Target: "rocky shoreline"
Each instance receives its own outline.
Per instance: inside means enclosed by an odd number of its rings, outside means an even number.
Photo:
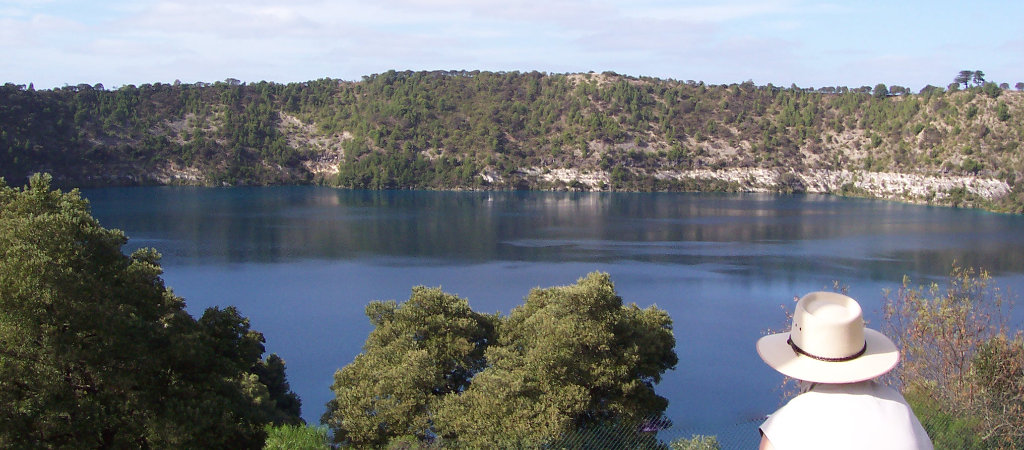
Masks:
[[[849,195],[925,204],[942,204],[953,195],[968,195],[989,201],[996,201],[1010,193],[1012,187],[1003,180],[971,176],[944,176],[856,170],[806,170],[800,172],[761,168],[728,168],[717,170],[704,169],[690,170],[659,170],[649,175],[661,180],[689,180],[720,181],[736,186],[738,191],[754,193],[779,192],[796,192]],[[557,183],[593,191],[601,190],[610,183],[611,175],[607,170],[581,171],[577,169],[546,169],[534,167],[520,171],[527,176],[531,176],[548,183]],[[484,174],[493,181],[501,181],[493,175]]]

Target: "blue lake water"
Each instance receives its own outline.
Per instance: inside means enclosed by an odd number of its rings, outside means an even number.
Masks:
[[[880,307],[884,288],[896,291],[905,273],[917,284],[943,280],[953,264],[985,268],[996,277],[994,285],[1020,293],[1024,287],[1024,217],[954,209],[825,196],[735,195],[658,193],[597,193],[354,191],[304,186],[220,189],[177,187],[92,189],[83,191],[104,227],[123,229],[130,238],[127,250],[152,246],[163,254],[164,279],[198,317],[206,307],[236,305],[267,338],[267,348],[287,360],[289,381],[303,401],[303,418],[316,424],[327,400],[334,371],[353,360],[371,328],[362,311],[369,300],[405,300],[415,285],[437,286],[466,298],[477,311],[509,313],[532,288],[568,284],[594,270],[609,272],[623,300],[645,307],[654,303],[672,315],[680,363],[657,388],[671,402],[667,412],[677,426],[712,429],[762,416],[779,407],[781,377],[760,361],[753,344],[765,329],[787,327],[782,305],[792,309],[794,297],[842,283],[863,304],[870,326],[881,328]]]

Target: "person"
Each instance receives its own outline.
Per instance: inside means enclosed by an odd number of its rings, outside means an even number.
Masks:
[[[861,307],[854,299],[838,293],[814,292],[803,297],[797,302],[790,331],[761,337],[755,345],[760,356],[773,369],[798,381],[801,393],[770,416],[760,427],[762,437],[760,449],[796,450],[815,449],[932,450],[933,446],[927,434],[902,395],[874,379],[895,368],[899,360],[899,352],[895,344],[880,332],[865,327]]]

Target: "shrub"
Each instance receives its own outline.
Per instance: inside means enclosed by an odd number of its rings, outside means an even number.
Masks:
[[[266,425],[267,439],[263,450],[326,450],[331,448],[328,439],[328,431],[326,427],[316,427],[300,425],[292,425],[274,426]]]
[[[1019,447],[1024,441],[1024,342],[1020,337],[1008,339],[1006,322],[1011,304],[998,288],[991,287],[988,273],[954,266],[945,290],[937,284],[916,288],[910,287],[906,277],[895,298],[886,293],[884,306],[885,330],[901,350],[902,362],[889,376],[899,386],[938,448]]]
[[[672,441],[669,446],[670,450],[720,450],[721,448],[716,436],[693,435],[690,439],[684,438],[678,438]]]

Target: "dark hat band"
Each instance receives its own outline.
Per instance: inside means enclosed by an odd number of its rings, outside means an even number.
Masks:
[[[795,344],[792,340],[791,335],[787,338],[787,342],[796,354],[806,356],[819,361],[828,362],[844,362],[853,360],[863,355],[866,351],[867,345],[866,340],[862,349],[858,352],[850,356],[844,357],[832,358],[819,356],[808,353]]]

